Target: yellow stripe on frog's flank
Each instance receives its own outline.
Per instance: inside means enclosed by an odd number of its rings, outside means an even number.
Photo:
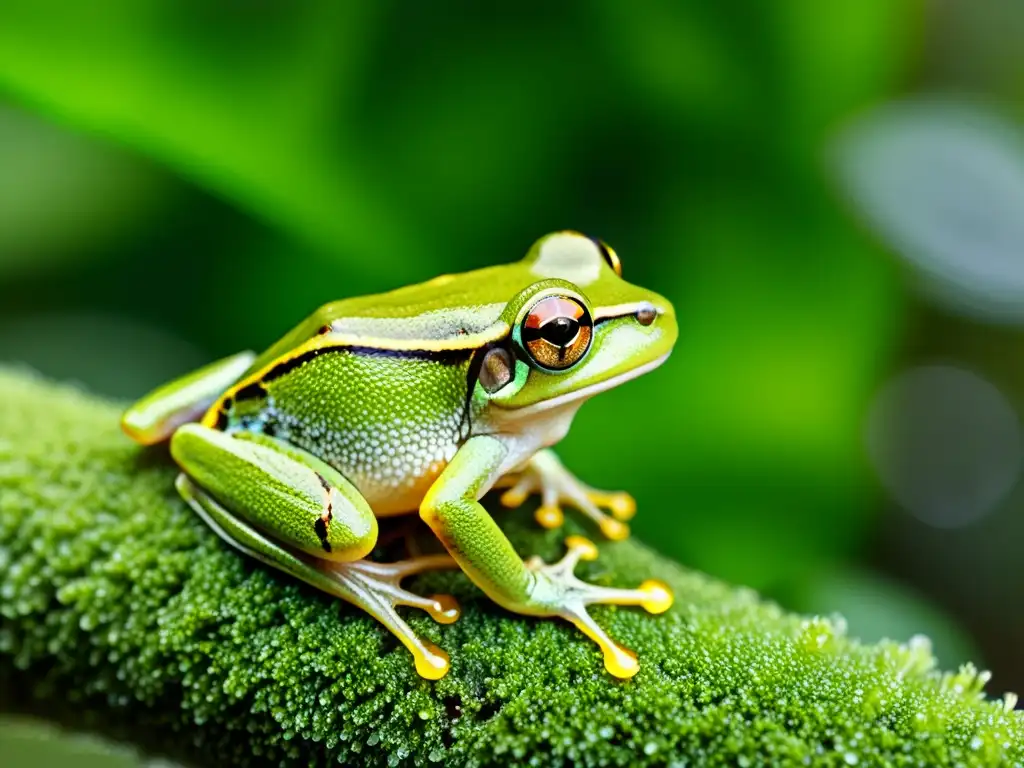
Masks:
[[[320,350],[354,348],[400,353],[440,353],[464,350],[474,350],[501,339],[508,335],[510,328],[507,323],[499,321],[480,332],[462,335],[446,339],[387,339],[332,332],[322,333],[293,348],[290,352],[274,359],[264,366],[236,383],[223,393],[205,412],[200,422],[204,426],[216,428],[224,404],[245,388],[263,381],[277,368],[301,356]]]

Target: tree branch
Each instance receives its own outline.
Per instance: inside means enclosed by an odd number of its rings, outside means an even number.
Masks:
[[[631,586],[650,576],[668,581],[676,592],[676,608],[655,618],[633,609],[596,609],[597,619],[640,655],[642,670],[632,682],[618,682],[605,673],[596,647],[562,622],[511,616],[487,601],[460,573],[420,577],[417,590],[454,592],[466,610],[456,625],[442,627],[410,611],[414,628],[451,653],[453,672],[435,684],[416,677],[410,656],[381,627],[358,611],[251,561],[224,545],[175,495],[167,452],[139,450],[119,433],[117,407],[22,373],[0,370],[0,664],[6,709],[47,708],[66,700],[78,714],[99,710],[112,722],[136,726],[130,737],[206,764],[326,763],[505,764],[530,759],[541,763],[722,765],[810,763],[828,765],[1020,765],[1024,758],[1024,718],[1007,702],[986,701],[980,692],[986,678],[970,668],[953,675],[937,673],[927,641],[864,646],[844,636],[840,620],[805,619],[666,561],[636,542],[602,543],[600,559],[581,570],[592,580]],[[520,553],[556,557],[566,532],[541,532],[523,512],[498,512]]]

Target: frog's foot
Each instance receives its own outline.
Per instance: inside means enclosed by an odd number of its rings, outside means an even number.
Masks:
[[[595,489],[583,483],[571,474],[552,451],[546,450],[537,453],[522,472],[503,479],[498,484],[509,488],[499,500],[506,507],[519,507],[531,493],[540,493],[541,503],[535,514],[538,524],[549,529],[560,527],[564,521],[562,504],[567,504],[577,509],[595,522],[605,537],[612,540],[623,540],[629,536],[629,527],[625,522],[634,516],[636,509],[635,501],[629,494]],[[610,511],[611,517],[601,510],[602,506]]]
[[[422,677],[433,680],[442,678],[450,668],[449,656],[445,651],[418,636],[395,610],[398,605],[421,609],[440,624],[451,624],[460,617],[460,608],[454,598],[448,595],[420,596],[401,587],[400,582],[406,577],[432,570],[453,569],[459,567],[448,554],[423,556],[394,563],[382,563],[366,560],[343,562],[315,561],[315,567],[342,587],[345,599],[371,614],[398,638],[413,655],[417,671]]]
[[[639,669],[636,653],[616,643],[594,620],[587,611],[587,606],[594,604],[639,605],[651,614],[660,614],[672,606],[673,596],[666,584],[656,580],[645,581],[638,589],[627,589],[603,587],[581,581],[574,574],[575,566],[582,560],[594,560],[597,556],[597,548],[591,541],[579,536],[571,536],[566,539],[567,554],[555,564],[546,564],[536,556],[526,562],[527,568],[535,573],[538,579],[535,601],[544,607],[546,615],[558,615],[570,621],[602,649],[606,669],[617,678],[631,678]]]

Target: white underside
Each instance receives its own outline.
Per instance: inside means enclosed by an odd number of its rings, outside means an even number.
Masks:
[[[593,396],[646,373],[658,367],[668,358],[667,354],[649,363],[598,383],[534,405],[505,411],[508,421],[504,429],[500,427],[491,435],[502,440],[508,450],[508,454],[492,481],[504,474],[521,468],[536,452],[559,442],[568,432],[575,414],[584,401]],[[485,488],[480,489],[481,495],[492,486],[489,482]]]
[[[653,370],[665,362],[670,357],[668,353],[644,365],[630,370],[606,380],[575,391],[569,392],[554,398],[515,410],[516,416],[527,419],[539,413],[550,410],[554,410],[577,401],[582,401],[595,395],[613,388]]]

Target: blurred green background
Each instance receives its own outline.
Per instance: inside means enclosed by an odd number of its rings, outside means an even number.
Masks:
[[[898,150],[898,139],[926,148],[915,132],[941,129],[962,104],[999,123],[956,135],[983,153],[1000,129],[1012,144],[1024,109],[1024,7],[1012,0],[978,3],[896,0],[779,0],[775,2],[523,2],[502,9],[462,3],[111,0],[101,6],[54,0],[13,0],[0,5],[0,357],[126,399],[210,359],[245,348],[263,348],[323,301],[396,287],[440,274],[518,259],[538,235],[570,227],[602,237],[620,252],[628,279],[666,294],[677,306],[682,331],[676,354],[659,372],[598,398],[583,409],[560,453],[583,479],[636,494],[635,534],[687,565],[756,589],[798,611],[845,614],[852,634],[868,639],[929,634],[945,667],[971,658],[994,670],[991,693],[1023,688],[1023,495],[1017,488],[1024,338],[1018,313],[984,312],[985,285],[966,306],[933,289],[928,258],[951,251],[970,269],[981,263],[978,241],[1024,262],[1022,187],[991,181],[1024,155],[993,150],[992,174],[957,177],[976,162],[954,167]],[[970,374],[914,396],[877,401],[894,377],[929,363]],[[969,513],[936,521],[928,511],[962,474],[965,487],[992,486]],[[936,93],[953,106],[885,124],[885,105]],[[998,273],[1001,307],[1024,299],[1011,278]],[[909,447],[944,443],[961,449],[919,461]],[[928,209],[929,195],[949,188],[962,194]],[[985,209],[964,226],[957,205]],[[960,405],[975,396],[989,421]],[[903,420],[906,402],[932,405]],[[949,414],[967,415],[943,431]]]

